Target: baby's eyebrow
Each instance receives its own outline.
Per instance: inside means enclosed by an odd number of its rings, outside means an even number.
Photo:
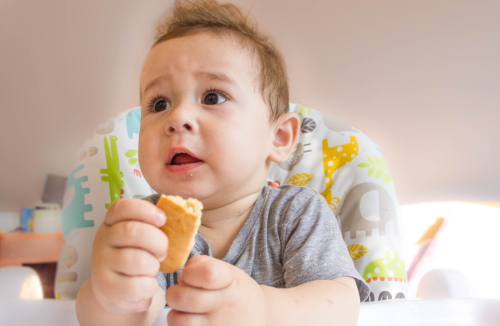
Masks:
[[[237,87],[238,85],[235,80],[223,73],[219,72],[201,71],[196,71],[194,75],[198,78],[203,78],[211,80],[216,80],[228,83],[233,85]]]
[[[214,80],[225,82],[233,85],[234,86],[239,87],[235,80],[225,74],[220,72],[202,71],[197,71],[193,74],[199,79],[203,79]],[[165,76],[159,76],[147,85],[142,92],[140,90],[140,99],[142,103],[142,97],[147,91],[149,89],[156,85],[161,83],[169,78]]]
[[[142,98],[143,94],[145,94],[147,90],[158,84],[162,83],[163,81],[169,79],[165,76],[160,76],[156,78],[145,87],[143,91],[140,90],[140,99],[142,103]]]

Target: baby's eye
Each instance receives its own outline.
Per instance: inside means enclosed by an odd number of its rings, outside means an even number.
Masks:
[[[214,105],[224,103],[227,99],[228,97],[220,91],[210,90],[205,94],[202,102],[206,105]]]
[[[154,98],[150,103],[149,108],[150,106],[151,111],[156,112],[160,112],[169,109],[171,106],[170,102],[166,101],[165,99],[159,98]]]

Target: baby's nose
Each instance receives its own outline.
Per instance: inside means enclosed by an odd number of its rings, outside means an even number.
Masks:
[[[183,129],[187,129],[185,130],[190,131],[194,128],[192,127],[187,123],[186,123],[180,128],[178,128],[182,130]],[[169,129],[170,132],[174,132],[176,129],[172,126],[170,126]]]
[[[170,115],[167,119],[165,127],[167,134],[178,133],[191,133],[196,131],[197,127],[196,112],[191,107],[183,106],[178,106],[172,110]]]

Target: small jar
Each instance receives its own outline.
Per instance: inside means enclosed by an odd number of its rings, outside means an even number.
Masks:
[[[35,207],[33,214],[33,231],[37,233],[55,233],[58,231],[59,223],[59,215],[60,211],[58,205],[44,204]]]

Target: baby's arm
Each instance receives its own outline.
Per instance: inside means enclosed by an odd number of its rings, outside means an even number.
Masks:
[[[261,286],[264,292],[266,299],[266,325],[287,325],[291,326],[296,325],[356,325],[359,312],[360,300],[355,280],[349,277],[341,277],[333,280],[317,281],[310,282],[288,289],[279,289],[265,286]]]
[[[179,278],[179,285],[175,285],[169,288],[166,295],[167,303],[172,309],[168,316],[168,326],[192,325],[243,326],[280,326],[309,325],[313,326],[334,325],[356,325],[359,308],[359,294],[354,280],[349,277],[341,277],[333,280],[319,281],[313,281],[288,289],[280,289],[259,285],[241,269],[222,261],[206,256],[197,256],[190,259],[183,273]]]
[[[151,325],[158,317],[165,304],[164,292],[158,284],[156,278],[160,265],[159,261],[165,258],[168,246],[168,239],[158,227],[165,223],[165,214],[151,203],[135,199],[121,199],[113,204],[108,210],[104,222],[100,227],[95,237],[92,255],[91,278],[83,285],[78,294],[76,304],[77,317],[81,325]]]

